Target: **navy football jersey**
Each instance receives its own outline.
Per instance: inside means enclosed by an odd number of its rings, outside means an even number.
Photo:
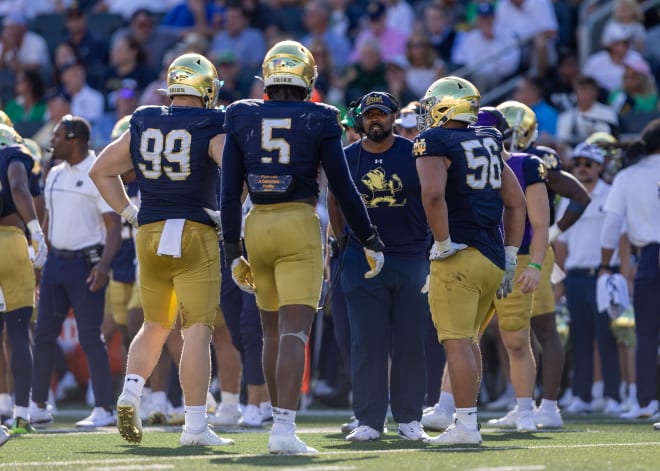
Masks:
[[[209,155],[209,142],[215,135],[223,133],[224,111],[190,107],[147,106],[140,108],[134,112],[130,121],[131,144],[130,149],[141,197],[141,203],[138,219],[140,225],[168,219],[182,218],[206,224],[214,225],[202,208],[218,209],[216,191],[218,174],[217,165]]]
[[[255,204],[273,204],[319,197],[318,179],[321,165],[325,171],[331,186],[337,189],[335,193],[347,219],[362,241],[370,235],[369,218],[348,172],[340,138],[342,131],[339,113],[335,107],[319,103],[296,101],[238,100],[227,108],[225,122],[227,138],[223,155],[222,184],[223,231],[226,241],[237,241],[240,235],[240,201],[238,197],[243,189],[243,181],[247,182],[251,200]]]
[[[372,153],[362,148],[360,140],[344,148],[349,169],[364,202],[372,222],[378,229],[385,246],[384,253],[388,255],[395,255],[407,258],[427,258],[428,227],[421,199],[421,188],[412,151],[412,141],[400,136],[395,136],[394,144],[386,151],[381,153]]]
[[[535,155],[541,159],[545,165],[548,172],[558,172],[562,170],[561,159],[555,150],[546,146],[534,146],[525,151],[529,153]],[[552,225],[555,220],[555,203],[556,193],[548,187],[547,192],[550,205],[550,224]]]
[[[547,170],[542,160],[535,156],[524,153],[513,153],[506,162],[510,166],[517,178],[523,191],[526,191],[527,186],[540,183],[547,184]],[[526,216],[524,233],[521,245],[519,249],[519,253],[524,254],[529,254],[530,245],[533,232],[529,218]]]
[[[28,181],[30,181],[31,175],[34,165],[34,161],[28,149],[21,145],[2,148],[0,151],[0,218],[17,212],[12,196],[8,178],[8,169],[11,162],[18,161],[24,165],[28,175]]]
[[[460,128],[443,128],[439,127],[427,129],[414,139],[413,154],[417,159],[431,156],[447,158],[452,162],[447,171],[447,179],[445,197],[448,209],[449,232],[453,242],[462,243],[477,249],[499,267],[504,269],[504,249],[500,223],[503,211],[503,203],[500,193],[502,182],[502,169],[504,164],[501,155],[502,145],[501,134],[496,129],[488,127]]]

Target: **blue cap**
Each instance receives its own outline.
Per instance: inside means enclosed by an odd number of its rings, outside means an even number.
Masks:
[[[476,12],[478,16],[490,16],[494,15],[495,11],[495,7],[493,3],[487,2],[482,2],[477,4],[477,10]]]
[[[364,96],[361,101],[360,106],[362,115],[369,110],[375,108],[379,109],[387,113],[392,113],[397,107],[393,102],[391,98],[385,93],[381,92],[371,92]]]

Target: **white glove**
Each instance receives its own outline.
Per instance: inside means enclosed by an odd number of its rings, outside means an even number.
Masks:
[[[374,251],[370,249],[364,248],[365,256],[368,264],[371,270],[364,274],[364,278],[368,279],[372,278],[378,275],[382,269],[385,260],[383,252],[379,251]]]
[[[132,203],[128,203],[130,204],[121,211],[120,216],[128,222],[136,229],[138,228],[138,215],[139,209]]]
[[[28,230],[29,230],[32,242],[37,246],[35,254],[32,260],[34,267],[37,268],[42,268],[46,261],[48,252],[48,248],[46,243],[45,236],[39,223],[35,218],[27,223]]]
[[[436,240],[431,248],[429,256],[430,261],[438,260],[442,260],[447,258],[459,251],[468,248],[466,244],[452,242],[450,237],[442,241]]]
[[[215,225],[219,236],[220,235],[221,235],[222,228],[220,211],[213,210],[208,208],[203,208],[203,209],[207,214],[213,222]]]
[[[559,236],[563,231],[558,227],[557,223],[554,223],[553,225],[549,227],[549,244],[553,243]]]
[[[251,294],[255,293],[256,288],[249,263],[243,256],[234,259],[231,264],[231,270],[232,278],[238,287],[243,291]]]
[[[428,294],[430,290],[430,274],[426,276],[425,282],[420,291],[421,291],[422,294]]]
[[[508,294],[512,292],[517,265],[517,257],[518,247],[510,246],[505,246],[505,271],[503,279],[499,288],[498,289],[496,294],[498,299],[506,298]]]

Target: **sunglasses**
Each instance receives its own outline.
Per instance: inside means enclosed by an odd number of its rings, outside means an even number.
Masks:
[[[581,167],[590,168],[595,165],[595,162],[585,159],[575,159],[573,162],[573,167],[577,167],[575,168]]]

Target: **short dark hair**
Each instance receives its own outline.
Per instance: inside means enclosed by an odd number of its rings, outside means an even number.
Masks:
[[[599,87],[598,83],[594,78],[590,76],[586,76],[582,75],[583,76],[580,76],[575,80],[574,85],[579,86],[590,86],[597,90],[599,89]]]
[[[91,127],[89,122],[84,118],[80,116],[66,115],[61,118],[60,122],[64,127],[67,134],[67,138],[80,138],[82,142],[89,143],[91,132]]]

